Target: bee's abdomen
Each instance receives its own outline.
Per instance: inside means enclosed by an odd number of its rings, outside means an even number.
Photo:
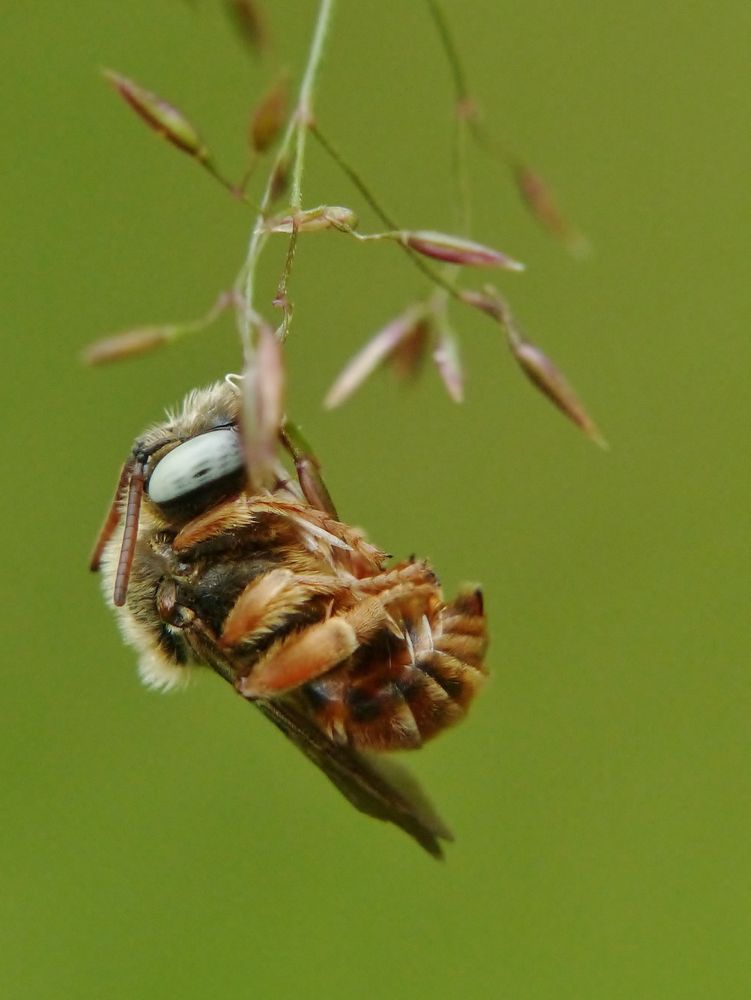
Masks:
[[[439,732],[463,718],[485,675],[484,660],[487,642],[482,600],[479,590],[462,594],[438,614],[433,622],[406,623],[404,645],[395,649],[393,644],[383,643],[364,648],[356,665],[335,670],[305,686],[304,693],[310,710],[321,727],[332,740],[360,749],[383,750],[416,748]]]

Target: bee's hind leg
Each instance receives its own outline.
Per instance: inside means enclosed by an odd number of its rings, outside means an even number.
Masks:
[[[375,597],[367,597],[345,612],[339,613],[299,631],[269,649],[254,665],[250,673],[236,680],[236,688],[244,696],[252,699],[277,697],[315,679],[348,659],[360,646],[365,644],[378,634],[387,631],[401,638],[401,633],[379,599]]]
[[[290,455],[294,463],[299,483],[305,498],[311,506],[322,511],[334,519],[338,519],[336,508],[320,473],[320,464],[297,426],[286,419],[280,431],[280,440]]]

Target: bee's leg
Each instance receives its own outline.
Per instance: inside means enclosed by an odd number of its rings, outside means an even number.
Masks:
[[[382,558],[382,554],[372,546],[368,546],[354,530],[335,521],[323,512],[298,501],[292,502],[269,496],[252,497],[242,493],[221,503],[198,515],[182,527],[173,540],[173,549],[178,552],[184,552],[212,538],[254,525],[261,515],[274,515],[295,523],[310,534],[318,536],[329,544],[344,550],[357,547],[367,551],[372,551]]]
[[[427,619],[412,631],[413,658],[403,677],[401,688],[424,741],[463,718],[485,678],[487,672],[483,662],[487,646],[486,626],[481,593],[477,588],[468,588],[447,605],[429,628]]]
[[[395,615],[398,611],[403,619],[419,619],[426,615],[431,621],[443,603],[440,588],[436,575],[425,561],[415,561],[411,560],[397,565],[385,572],[357,580],[357,589],[370,595],[378,596],[382,603]]]
[[[359,577],[366,577],[379,569],[387,558],[386,554],[368,542],[360,531],[333,519],[322,511],[305,503],[284,501],[273,497],[250,497],[245,494],[240,494],[195,517],[178,532],[172,543],[173,550],[178,553],[186,552],[203,543],[219,536],[254,525],[260,516],[273,515],[295,524],[306,544],[317,538],[335,554],[346,555],[349,568]]]
[[[436,650],[483,672],[483,660],[487,647],[486,623],[481,591],[475,587],[467,587],[450,604],[445,604],[435,575],[426,562],[410,561],[397,565],[386,572],[356,581],[358,590],[378,598],[393,618],[403,627],[417,659],[426,652]]]
[[[380,597],[403,629],[403,641],[390,648],[386,673],[384,659],[374,658],[368,670],[360,668],[355,676],[332,672],[315,680],[307,689],[310,709],[319,725],[332,741],[353,746],[358,749],[378,751],[415,748],[463,718],[486,674],[483,659],[487,643],[481,593],[475,588],[464,591],[450,604],[436,606],[424,583],[414,588],[423,592],[423,597],[398,595],[398,584],[386,588]],[[382,582],[391,574],[382,574]]]
[[[309,504],[333,518],[338,519],[337,511],[320,473],[320,465],[307,442],[297,427],[286,419],[280,431],[280,440],[293,460],[299,483],[305,497]]]
[[[435,649],[448,656],[485,674],[484,658],[487,650],[488,641],[482,594],[479,588],[473,587],[463,591],[444,609],[441,634],[435,640]]]
[[[364,598],[352,608],[301,630],[272,647],[256,662],[248,675],[238,679],[236,686],[239,692],[249,698],[273,698],[299,687],[329,671],[350,657],[357,649],[380,633],[390,632],[401,638],[401,633],[378,598]]]
[[[411,584],[429,582],[438,587],[438,580],[435,574],[426,561],[411,559],[396,564],[386,571],[358,580],[357,587],[370,593],[383,593],[395,587]]]
[[[244,494],[241,494],[210,508],[186,523],[177,533],[171,545],[176,553],[184,553],[201,544],[214,538],[251,525],[255,516]]]
[[[224,621],[218,644],[223,649],[232,648],[277,631],[297,612],[317,599],[323,604],[345,589],[346,585],[330,574],[311,574],[299,575],[284,567],[278,567],[251,581],[241,593]]]
[[[319,726],[333,743],[374,751],[415,749],[436,732],[461,718],[464,710],[441,685],[437,661],[442,655],[434,649],[434,637],[440,633],[444,602],[435,576],[425,562],[410,561],[395,566],[391,570],[358,580],[352,589],[361,593],[361,602],[377,602],[395,625],[385,642],[382,634],[357,661],[356,671],[333,670],[310,680],[303,692],[307,707]]]

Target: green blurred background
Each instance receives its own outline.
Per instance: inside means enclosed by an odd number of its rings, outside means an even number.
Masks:
[[[179,348],[104,370],[84,370],[76,358],[84,344],[111,330],[199,315],[232,279],[243,257],[251,217],[185,158],[150,134],[98,78],[99,66],[113,66],[171,99],[191,116],[232,174],[242,170],[247,112],[280,63],[299,71],[314,19],[314,2],[268,4],[275,54],[259,62],[249,55],[217,2],[79,0],[74,4],[3,4],[0,14],[3,269],[0,320],[8,378],[3,389],[3,723],[0,735],[2,861],[0,995],[11,998],[318,997],[691,998],[750,996],[751,774],[747,520],[748,513],[749,209],[751,11],[746,3],[446,2],[474,90],[496,132],[509,137],[548,179],[596,249],[588,261],[572,261],[530,221],[502,168],[474,153],[475,235],[528,262],[528,273],[501,281],[525,330],[564,367],[613,445],[601,454],[529,389],[487,319],[455,310],[469,376],[467,404],[452,406],[431,371],[410,391],[377,377],[342,412],[324,413],[319,402],[345,357],[425,286],[394,247],[355,244],[334,234],[302,239],[290,292],[297,308],[289,352],[292,408],[316,445],[341,512],[392,553],[430,555],[450,592],[465,578],[484,582],[492,626],[491,681],[468,723],[409,760],[458,834],[444,865],[434,863],[397,830],[360,817],[259,717],[210,675],[182,694],[161,697],[142,688],[85,560],[135,433],[191,388],[239,367],[239,349],[230,322]],[[423,4],[368,0],[339,7],[319,90],[320,122],[405,226],[452,229],[450,76]],[[351,204],[369,229],[378,227],[347,180],[311,144],[304,201]],[[273,248],[265,260],[265,295],[270,296],[281,258]]]

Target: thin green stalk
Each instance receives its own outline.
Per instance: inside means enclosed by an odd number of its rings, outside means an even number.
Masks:
[[[299,209],[302,203],[301,183],[304,163],[305,141],[307,130],[311,126],[314,86],[333,12],[334,0],[321,0],[314,34],[311,44],[296,106],[291,115],[268,177],[264,192],[250,237],[247,254],[238,281],[243,288],[244,310],[240,325],[241,336],[246,366],[250,364],[254,355],[253,330],[255,284],[257,264],[268,237],[264,224],[271,204],[276,172],[287,157],[294,139],[296,144],[292,189],[292,204]]]
[[[302,177],[304,166],[305,142],[308,129],[313,125],[313,95],[317,73],[320,63],[333,9],[334,0],[322,0],[307,66],[302,81],[295,116],[297,127],[297,141],[291,187],[291,206],[298,210],[302,208]]]
[[[457,193],[457,215],[459,223],[459,232],[464,235],[469,235],[471,228],[472,213],[467,153],[467,123],[466,118],[462,113],[457,113],[454,125],[453,148],[453,165],[454,181]]]
[[[385,211],[375,198],[359,175],[314,123],[311,127],[311,132],[328,155],[347,176],[354,185],[383,224],[392,230],[398,230],[399,226]]]
[[[324,135],[314,123],[310,128],[313,135],[331,158],[349,178],[381,221],[391,230],[397,231],[401,228],[397,224],[380,205],[358,174]],[[421,257],[410,248],[400,241],[399,245],[418,269],[434,283],[443,289],[454,298],[461,302],[461,297],[455,286],[448,281],[423,261]],[[360,239],[368,239],[353,232],[352,234]],[[378,238],[384,238],[382,233]]]
[[[458,206],[457,211],[459,231],[465,235],[469,235],[471,228],[471,204],[466,145],[468,120],[473,118],[473,103],[469,93],[464,70],[452,33],[438,0],[427,0],[428,8],[436,28],[453,77],[455,94],[455,107],[453,137],[452,164]]]
[[[427,0],[429,10],[439,35],[451,69],[454,80],[457,102],[466,102],[469,96],[464,70],[452,35],[442,9],[436,0]]]

